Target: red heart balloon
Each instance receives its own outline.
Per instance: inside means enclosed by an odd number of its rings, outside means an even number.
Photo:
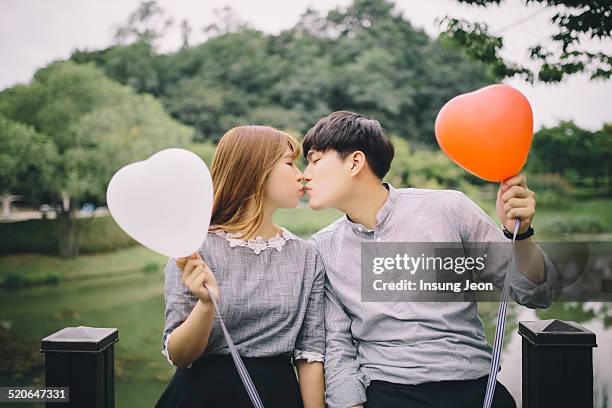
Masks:
[[[533,113],[527,98],[519,91],[507,85],[499,84],[485,87],[475,91],[457,96],[445,104],[437,115],[435,126],[436,138],[442,150],[456,163],[469,172],[488,181],[500,182],[518,174],[527,160],[533,137]]]

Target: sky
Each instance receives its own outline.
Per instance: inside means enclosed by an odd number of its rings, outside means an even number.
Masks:
[[[112,45],[114,30],[139,4],[140,0],[107,0],[103,2],[91,0],[37,0],[0,0],[0,89],[30,81],[35,71],[54,60],[68,58],[75,49],[99,49]],[[555,10],[537,5],[526,6],[519,0],[507,0],[501,5],[484,9],[460,4],[453,0],[396,0],[396,8],[415,26],[423,29],[433,37],[440,32],[435,20],[448,16],[486,22],[493,31],[504,34],[504,56],[518,63],[529,64],[527,48],[538,41],[550,44],[549,35],[555,30],[548,22]],[[160,52],[172,51],[180,45],[179,22],[186,18],[194,29],[192,43],[204,40],[200,28],[215,21],[215,10],[227,6],[235,10],[240,17],[259,30],[273,34],[292,27],[308,7],[321,11],[349,5],[351,1],[339,0],[293,0],[289,2],[262,0],[158,0],[159,4],[174,18],[175,24],[160,43]],[[531,85],[517,79],[504,80],[525,94],[533,107],[535,127],[554,126],[562,120],[573,120],[580,126],[593,130],[600,128],[603,123],[612,121],[612,81],[592,81],[583,75],[577,75],[558,84],[543,84]],[[584,42],[588,49],[612,52],[612,41],[600,42],[588,40]]]

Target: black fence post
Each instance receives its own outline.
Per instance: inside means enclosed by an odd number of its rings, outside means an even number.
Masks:
[[[41,352],[45,353],[45,383],[47,387],[69,387],[69,403],[47,403],[49,407],[63,407],[114,408],[114,345],[118,340],[118,330],[114,328],[100,328],[79,326],[77,327],[67,327],[41,340]]]
[[[553,320],[519,322],[519,333],[522,337],[522,402],[523,408],[593,407],[593,373],[592,348],[597,346],[595,334],[576,323],[553,319]]]

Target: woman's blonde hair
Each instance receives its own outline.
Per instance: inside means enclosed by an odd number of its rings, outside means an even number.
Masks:
[[[221,229],[228,232],[236,232],[241,231],[243,237],[248,237],[256,231],[262,223],[265,186],[270,173],[277,162],[283,158],[288,146],[292,154],[291,159],[296,160],[300,155],[300,146],[297,140],[291,135],[269,126],[240,126],[231,129],[222,136],[216,149],[212,164],[211,173],[214,189],[213,207],[210,230],[216,230]],[[255,212],[248,215],[248,208],[252,201]]]

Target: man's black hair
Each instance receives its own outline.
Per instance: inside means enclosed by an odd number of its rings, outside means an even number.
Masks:
[[[359,150],[365,154],[368,165],[381,180],[387,174],[394,156],[394,148],[390,139],[385,134],[383,129],[378,121],[366,118],[359,114],[348,111],[336,111],[321,119],[308,131],[303,140],[303,154],[306,159],[310,150],[325,152],[330,149],[335,150],[339,155],[341,159],[345,159],[350,153]]]

